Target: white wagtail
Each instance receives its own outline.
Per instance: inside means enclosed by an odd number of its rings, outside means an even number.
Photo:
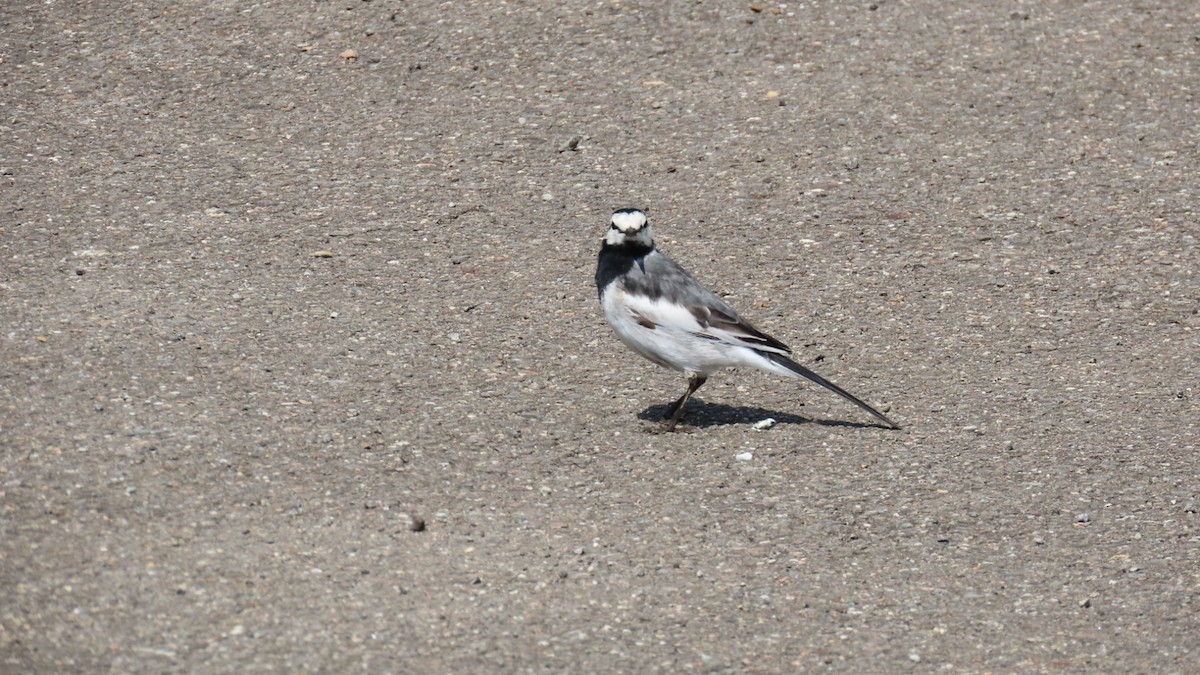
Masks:
[[[651,229],[643,211],[623,208],[614,213],[598,259],[596,282],[603,312],[621,341],[640,355],[661,366],[686,373],[690,381],[686,392],[667,409],[665,431],[673,430],[682,417],[686,403],[711,375],[727,367],[749,367],[789,377],[803,376],[849,400],[892,428],[900,427],[870,405],[789,358],[790,347],[755,328],[715,294],[701,285],[682,267],[655,248]]]

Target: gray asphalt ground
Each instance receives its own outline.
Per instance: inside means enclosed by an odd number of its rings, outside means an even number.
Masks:
[[[1109,672],[1200,673],[1199,389],[1200,10],[1194,2],[970,2],[460,1],[210,2],[14,0],[0,6],[0,672]],[[679,434],[650,433],[686,380],[623,349],[601,318],[591,275],[609,213],[617,207],[647,208],[662,247],[763,329],[797,348],[797,359],[884,410],[905,428],[892,432],[821,388],[753,372],[726,372],[701,389]]]

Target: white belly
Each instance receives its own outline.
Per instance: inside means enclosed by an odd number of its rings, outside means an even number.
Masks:
[[[727,367],[748,367],[774,372],[778,369],[766,358],[749,348],[700,336],[703,328],[686,309],[665,306],[662,302],[652,303],[644,298],[632,299],[619,284],[615,284],[603,294],[602,307],[607,319],[620,340],[635,352],[659,365],[692,375],[708,376]],[[638,313],[635,308],[646,305],[644,313]]]

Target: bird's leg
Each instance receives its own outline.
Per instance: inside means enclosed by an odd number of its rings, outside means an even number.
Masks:
[[[662,418],[664,421],[670,419],[678,412],[688,399],[694,390],[691,387],[691,377],[689,377],[689,388],[684,394],[670,405],[664,414]]]
[[[689,385],[687,390],[678,401],[676,401],[668,411],[667,421],[664,431],[671,432],[682,418],[685,406],[691,395],[703,385],[707,378],[700,375],[693,375],[689,377]]]
[[[690,395],[686,393],[674,401],[663,414],[662,418],[664,421],[674,416]],[[690,387],[689,392],[690,394]]]

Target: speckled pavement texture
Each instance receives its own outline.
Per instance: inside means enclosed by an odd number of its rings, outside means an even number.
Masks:
[[[11,0],[0,5],[0,665],[2,673],[1093,672],[1196,673],[1200,650],[1199,450],[1200,10],[1193,1],[994,2],[432,1],[227,2]],[[709,380],[677,434],[651,433],[686,380],[623,349],[601,318],[592,281],[596,251],[613,208],[647,208],[663,249],[765,330],[796,348],[798,360],[887,412],[905,428],[890,432],[828,392],[803,382],[732,370]]]

